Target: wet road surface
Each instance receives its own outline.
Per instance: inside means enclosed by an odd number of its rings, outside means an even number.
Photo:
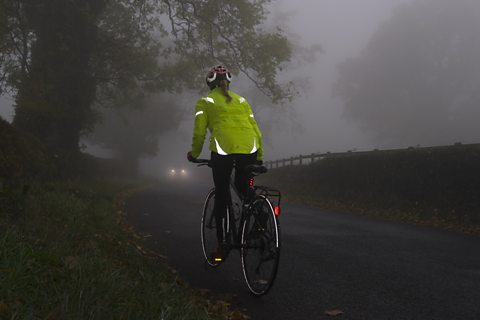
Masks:
[[[250,294],[244,280],[238,252],[233,251],[226,262],[218,269],[210,269],[204,265],[200,237],[200,224],[203,201],[209,187],[205,185],[181,183],[171,184],[166,187],[158,186],[132,196],[127,203],[128,218],[139,232],[151,234],[150,241],[158,252],[168,257],[168,263],[178,271],[182,277],[194,287],[210,289],[216,293],[228,295],[236,307],[248,309],[246,313],[254,319],[476,319],[480,319],[480,237],[456,234],[424,227],[398,224],[345,214],[284,204],[280,221],[282,244],[280,264],[276,282],[270,292],[265,297],[256,297]],[[324,311],[338,309],[345,313],[339,317],[326,316]]]

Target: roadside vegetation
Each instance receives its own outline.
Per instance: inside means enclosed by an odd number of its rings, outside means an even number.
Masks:
[[[281,189],[289,201],[360,214],[379,217],[385,219],[432,226],[469,233],[480,234],[480,198],[477,193],[480,188],[480,145],[459,145],[454,146],[423,148],[412,148],[401,150],[349,153],[338,156],[333,154],[311,164],[303,166],[289,166],[272,170],[269,174],[262,177],[260,182]]]
[[[270,106],[293,99],[297,91],[292,84],[277,82],[278,75],[294,57],[294,49],[306,49],[293,44],[281,29],[268,27],[268,1],[241,0],[227,3],[215,1],[156,1],[38,0],[0,0],[0,95],[8,94],[13,98],[16,110],[11,125],[0,118],[0,319],[187,319],[242,318],[242,314],[229,312],[227,303],[210,301],[188,288],[159,258],[141,248],[141,239],[136,238],[119,218],[117,192],[129,186],[123,179],[112,183],[112,178],[135,172],[142,157],[157,155],[160,136],[178,126],[182,120],[181,95],[205,88],[204,75],[208,67],[219,63],[227,64],[234,75],[241,75],[255,84],[251,95],[266,96],[264,105]],[[115,159],[101,160],[83,153],[85,142],[110,150]],[[226,20],[231,28],[219,28]]]
[[[0,141],[1,154],[0,199],[0,319],[245,319],[241,313],[230,311],[228,304],[194,290],[181,280],[159,255],[143,248],[143,240],[124,222],[123,201],[130,191],[142,184],[136,180],[114,179],[104,176],[86,175],[85,169],[81,172],[82,180],[77,173],[65,179],[67,164],[63,164],[64,171],[57,170],[63,161],[48,162],[42,160],[54,158],[35,139],[12,128],[7,123],[1,122],[2,137],[9,137]],[[83,160],[93,166],[94,158],[85,156]],[[61,180],[54,173],[61,174]]]

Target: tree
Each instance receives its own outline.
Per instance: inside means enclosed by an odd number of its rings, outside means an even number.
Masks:
[[[0,0],[0,37],[9,39],[0,50],[0,69],[4,75],[0,84],[4,88],[9,87],[16,91],[16,111],[14,125],[33,133],[53,148],[73,151],[78,150],[79,138],[93,128],[97,120],[95,110],[99,105],[110,107],[125,105],[135,108],[138,97],[157,92],[178,92],[184,88],[195,88],[201,82],[206,67],[219,62],[231,65],[233,73],[243,73],[276,102],[291,98],[290,86],[280,86],[276,79],[277,71],[290,59],[291,51],[287,38],[280,32],[265,32],[260,28],[266,16],[265,5],[269,1],[159,0]]]
[[[436,144],[450,142],[461,139],[480,139],[480,130],[476,120],[480,115],[480,93],[477,89],[480,85],[480,68],[478,62],[480,55],[480,2],[469,0],[452,1],[444,0],[420,0],[397,8],[390,19],[381,25],[359,57],[343,63],[339,68],[340,76],[335,88],[336,92],[345,102],[345,114],[374,135],[378,140],[395,144],[401,143],[418,144]]]
[[[30,46],[33,41],[34,36],[27,26],[25,14],[21,7],[20,3],[6,0],[0,0],[0,90],[1,95],[8,89],[17,87],[21,78],[27,74],[29,62],[31,57],[30,54],[31,50]]]
[[[18,80],[16,103],[16,112],[13,124],[17,127],[31,132],[51,146],[61,150],[77,150],[81,131],[86,128],[92,119],[91,106],[95,98],[97,83],[91,62],[91,58],[96,51],[98,31],[97,23],[100,15],[106,6],[106,1],[68,1],[58,0],[48,1],[26,0],[17,3],[18,7],[34,37],[27,46],[30,50],[30,58],[26,64],[28,72],[22,72]]]

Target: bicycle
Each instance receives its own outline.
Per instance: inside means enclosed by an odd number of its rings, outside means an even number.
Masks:
[[[230,188],[231,200],[227,208],[227,214],[222,220],[224,239],[225,258],[223,260],[214,258],[210,255],[215,249],[218,244],[216,226],[213,208],[215,193],[215,188],[211,189],[206,197],[201,222],[201,231],[202,247],[206,263],[211,267],[215,268],[224,263],[230,251],[234,249],[240,250],[243,272],[248,288],[253,294],[258,296],[266,294],[272,286],[277,274],[280,254],[280,232],[279,221],[281,193],[277,190],[262,186],[254,186],[254,177],[266,172],[268,168],[258,165],[250,165],[246,168],[250,177],[248,192],[245,199],[241,200],[231,178]],[[201,166],[206,165],[210,166],[210,160],[204,159],[198,159],[193,161]]]

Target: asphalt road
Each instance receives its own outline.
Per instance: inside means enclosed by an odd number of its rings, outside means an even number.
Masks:
[[[168,261],[192,287],[209,289],[217,293],[230,296],[234,305],[241,309],[245,308],[252,319],[462,319],[480,319],[480,237],[456,234],[424,227],[390,223],[351,215],[283,204],[280,220],[282,243],[280,265],[276,282],[270,292],[264,297],[255,297],[250,294],[244,281],[238,252],[232,252],[226,262],[218,269],[206,268],[203,259],[200,237],[200,222],[204,196],[208,190],[208,186],[189,183],[169,183],[134,195],[127,203],[129,219],[139,232],[152,235],[149,239],[158,251],[168,257]],[[334,317],[325,315],[325,311],[338,309],[344,312],[343,316]]]

